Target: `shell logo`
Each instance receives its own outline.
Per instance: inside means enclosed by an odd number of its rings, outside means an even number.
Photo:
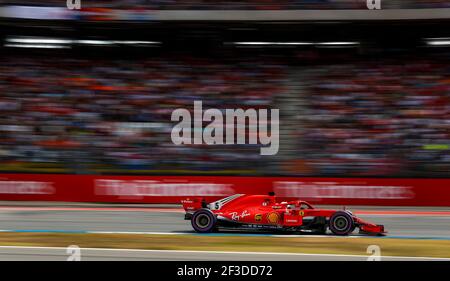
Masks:
[[[279,214],[276,212],[272,212],[267,215],[267,221],[270,223],[274,224],[278,223],[279,219]]]

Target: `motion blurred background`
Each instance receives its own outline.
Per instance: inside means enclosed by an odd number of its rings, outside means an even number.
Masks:
[[[317,198],[341,199],[331,202],[398,205],[432,205],[449,206],[450,137],[450,2],[427,0],[381,1],[382,10],[368,10],[366,0],[201,1],[143,0],[81,1],[81,10],[69,10],[63,0],[27,1],[0,1],[0,172],[0,199],[34,200],[149,202],[174,202],[184,195],[222,196],[231,193],[265,193],[285,178],[298,184],[285,189],[284,196],[307,195]],[[276,156],[260,156],[259,145],[174,145],[169,136],[175,123],[170,120],[171,112],[178,108],[192,108],[194,100],[203,100],[203,108],[272,108],[280,110],[280,150]],[[306,186],[319,192],[314,194],[291,191]],[[222,184],[221,189],[204,189],[204,184]],[[193,189],[184,190],[179,183],[193,184]],[[342,193],[332,193],[342,184]],[[99,192],[99,186],[110,190]]]

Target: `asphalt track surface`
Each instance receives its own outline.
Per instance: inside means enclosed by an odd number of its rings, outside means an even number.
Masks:
[[[60,205],[49,203],[26,205],[20,203],[0,202],[0,231],[33,232],[81,232],[149,232],[173,234],[194,234],[189,221],[183,220],[183,212],[179,206],[166,206],[106,205],[81,204],[75,205]],[[399,238],[436,239],[450,240],[450,209],[385,208],[353,207],[352,209],[356,215],[378,224],[384,224],[389,233],[387,237]],[[284,254],[224,253],[211,252],[207,253],[187,252],[153,251],[141,252],[133,250],[108,250],[92,249],[86,251],[85,260],[206,260],[343,260],[367,259],[367,257],[349,256],[299,255]],[[37,249],[21,248],[9,249],[0,247],[0,260],[60,260],[68,255],[54,254],[61,250],[46,248]]]
[[[49,230],[54,231],[75,231],[136,232],[190,233],[194,233],[189,221],[184,221],[184,214],[181,208],[177,206],[151,208],[147,207],[109,206],[98,207],[74,206],[48,206],[44,207],[38,206],[5,206],[0,203],[0,230],[39,231]],[[408,209],[391,208],[387,209],[372,209],[353,207],[352,209],[356,215],[375,223],[385,225],[389,237],[436,238],[450,239],[450,210]]]

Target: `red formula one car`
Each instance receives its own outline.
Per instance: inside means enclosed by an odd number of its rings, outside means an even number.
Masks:
[[[186,212],[185,219],[190,220],[193,227],[196,232],[205,233],[216,231],[220,229],[236,230],[265,231],[284,231],[305,232],[319,234],[325,234],[328,228],[334,235],[347,235],[353,232],[357,227],[362,234],[382,235],[385,233],[383,225],[378,225],[367,222],[357,217],[347,210],[336,210],[316,209],[310,204],[304,201],[277,202],[274,194],[269,192],[269,195],[250,195],[236,194],[214,202],[208,203],[200,197],[188,198],[181,201]]]

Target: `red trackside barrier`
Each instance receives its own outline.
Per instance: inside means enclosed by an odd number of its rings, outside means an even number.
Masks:
[[[33,174],[0,174],[0,200],[47,201],[92,202],[149,203],[180,203],[181,199],[191,196],[205,196],[212,200],[236,193],[255,194],[266,194],[270,191],[274,191],[280,198],[300,198],[316,204],[351,205],[408,206],[450,206],[450,179],[386,179],[352,178],[253,177],[217,176],[103,176],[81,175]]]

